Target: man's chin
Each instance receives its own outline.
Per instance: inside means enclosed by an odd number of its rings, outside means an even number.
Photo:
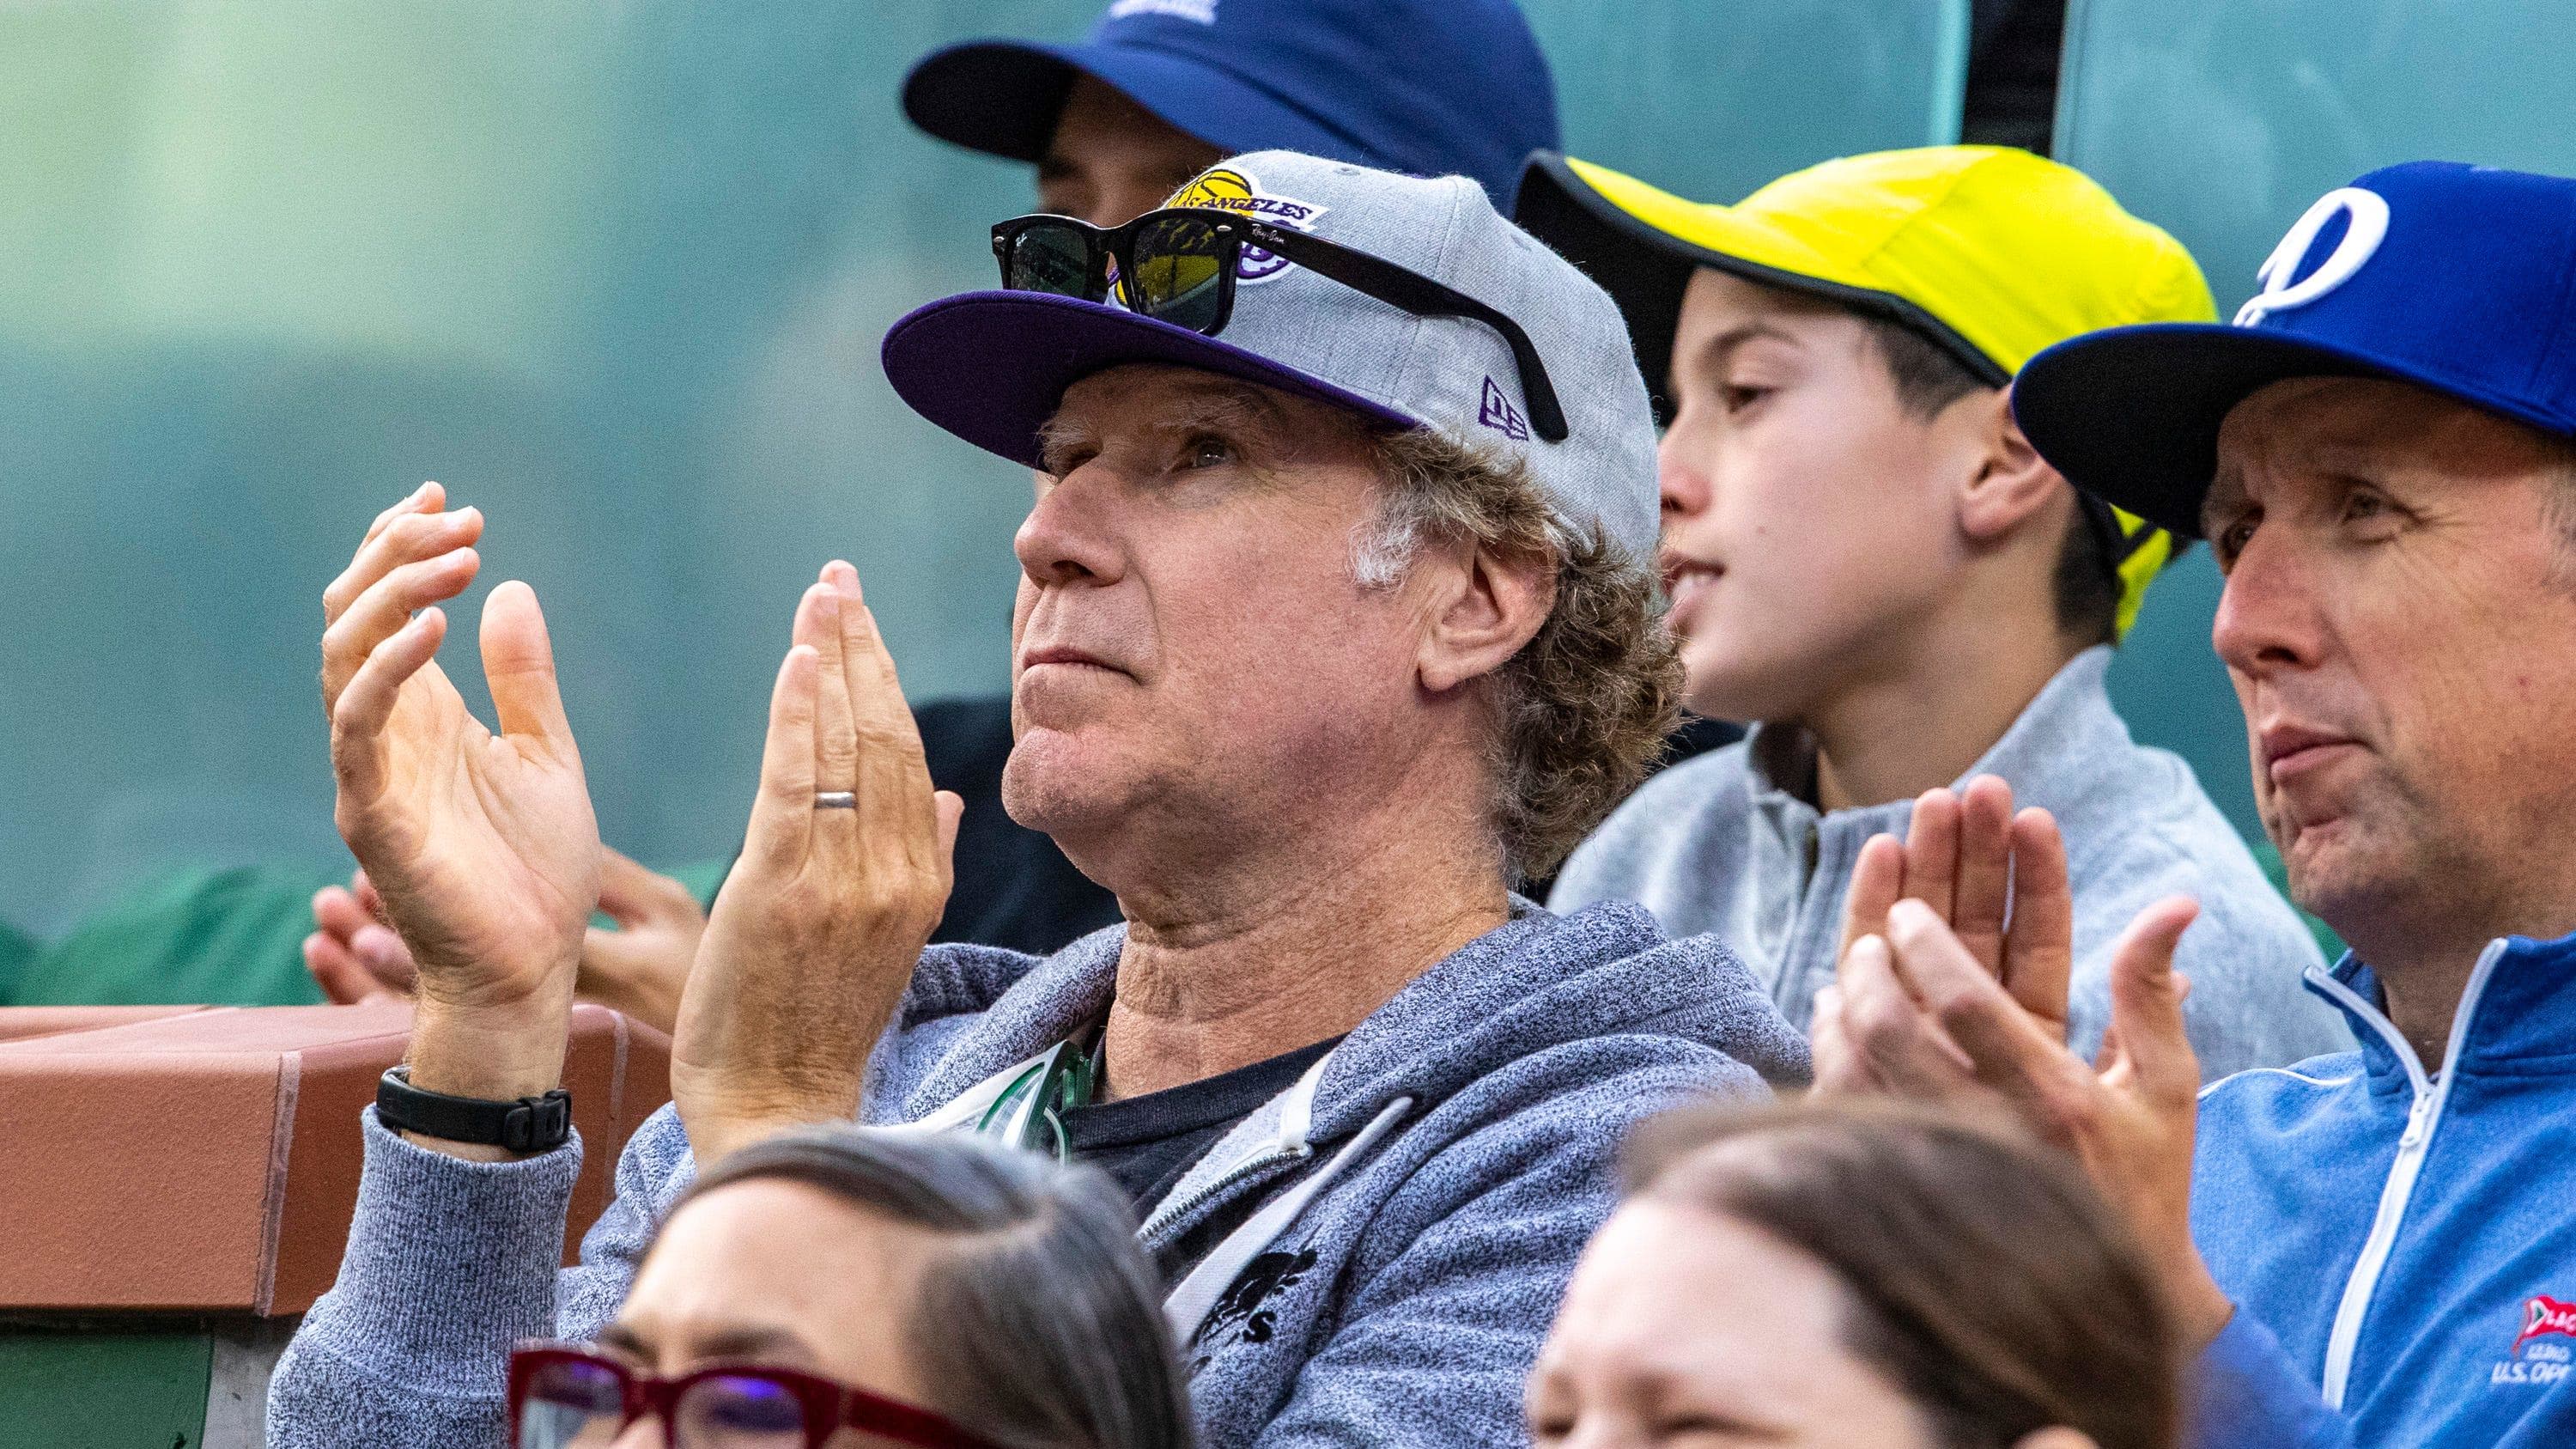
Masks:
[[[1062,839],[1121,813],[1117,773],[1085,737],[1084,733],[1024,722],[1003,770],[1001,792],[1005,810],[1016,823]]]
[[[2343,933],[2357,913],[2365,913],[2406,887],[2405,870],[2372,848],[2371,836],[2351,816],[2333,816],[2297,826],[2281,854],[2290,898],[2298,906]]]

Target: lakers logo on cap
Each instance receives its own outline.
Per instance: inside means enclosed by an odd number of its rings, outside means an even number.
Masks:
[[[1204,173],[1178,191],[1165,203],[1167,207],[1193,207],[1235,212],[1305,231],[1328,208],[1263,192],[1257,180],[1246,171],[1220,166]],[[1245,247],[1237,275],[1238,282],[1255,282],[1268,279],[1287,269],[1290,263],[1259,248]]]

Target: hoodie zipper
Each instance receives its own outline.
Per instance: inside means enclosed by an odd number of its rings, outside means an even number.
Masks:
[[[2414,1050],[2378,1010],[2343,983],[2318,971],[2311,974],[2318,986],[2380,1035],[2408,1072],[2411,1094],[2408,1118],[2378,1204],[2372,1227],[2342,1294],[2329,1337],[2323,1369],[2322,1397],[2330,1407],[2342,1410],[2356,1346],[2373,1295],[2386,1266],[2454,1083],[2465,1037],[2482,993],[2507,945],[2500,938],[2483,949],[2450,1027],[2439,1082],[2429,1080]]]
[[[1300,1142],[1294,1146],[1276,1147],[1243,1159],[1217,1177],[1185,1196],[1168,1198],[1156,1208],[1139,1230],[1138,1237],[1150,1247],[1159,1247],[1158,1238],[1169,1226],[1253,1176],[1279,1166],[1303,1161],[1313,1156],[1313,1147]]]

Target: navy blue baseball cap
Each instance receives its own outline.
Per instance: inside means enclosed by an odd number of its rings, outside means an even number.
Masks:
[[[1416,176],[1466,174],[1481,183],[1498,208],[1507,208],[1525,156],[1560,145],[1553,79],[1534,36],[1513,0],[1113,0],[1085,42],[1045,44],[1013,39],[972,40],[933,52],[915,65],[902,86],[903,109],[922,131],[970,149],[1029,163],[1042,160],[1077,76],[1087,74],[1123,93],[1167,123],[1230,154],[1279,148]]]
[[[2430,389],[2555,435],[2576,437],[2576,180],[2454,163],[2418,162],[2376,170],[2320,199],[2296,222],[2257,274],[2261,288],[2228,325],[2162,324],[2114,328],[2074,338],[2037,354],[2020,372],[2014,388],[2014,413],[2035,448],[2075,485],[2185,537],[2198,537],[2200,507],[2215,471],[2219,429],[2230,409],[2270,383],[2298,377],[2341,376],[2390,380]]]

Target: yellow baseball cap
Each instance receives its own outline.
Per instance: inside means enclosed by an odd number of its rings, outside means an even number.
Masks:
[[[1771,182],[1734,206],[1695,203],[1594,164],[1544,151],[1531,156],[1515,204],[1515,220],[1597,279],[1621,305],[1651,392],[1665,396],[1671,347],[1687,280],[1701,265],[1827,300],[1910,327],[1943,347],[1988,385],[2003,386],[2039,351],[2079,334],[2135,323],[2213,321],[2216,314],[2208,284],[2188,251],[2165,231],[2127,213],[2100,185],[2073,169],[2017,148],[1946,146],[1873,153],[1826,162]],[[2132,626],[2149,583],[2178,549],[2169,532],[2078,492],[2120,575],[2119,634]]]

